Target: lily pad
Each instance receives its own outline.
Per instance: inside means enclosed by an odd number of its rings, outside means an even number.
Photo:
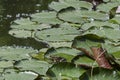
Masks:
[[[98,7],[98,10],[108,13],[109,13],[110,10],[115,7],[119,6],[119,4],[116,0],[115,2],[111,2],[106,4],[102,4],[98,5],[97,9]]]
[[[63,76],[74,78],[76,80],[80,77],[78,76],[80,76],[86,71],[83,69],[78,67],[77,68],[75,64],[66,62],[61,62],[63,63],[58,63],[53,65],[47,72],[48,75],[52,77],[56,77],[56,79],[62,79],[62,77],[65,77]]]
[[[74,40],[72,46],[74,48],[79,49],[83,48],[81,49],[86,49],[84,50],[90,52],[91,55],[93,55],[90,48],[96,46],[96,47],[100,47],[102,42],[103,44],[104,42],[103,38],[100,37],[96,35],[92,34],[86,34],[88,35],[81,36],[77,36]]]
[[[13,67],[13,62],[11,61],[0,61],[0,69],[3,68],[1,69]]]
[[[58,19],[57,20],[57,15],[56,17],[57,13],[53,11],[50,12],[44,12],[33,14],[31,15],[32,19],[32,21],[37,21],[35,22],[46,24],[59,24],[64,23]]]
[[[34,30],[32,31],[40,30],[46,28],[50,28],[50,26],[45,24],[39,24],[30,20],[31,19],[26,18],[22,18],[17,20],[16,21],[15,19],[14,24],[11,25],[12,30],[13,29],[15,29],[22,30],[20,29],[25,30],[31,31]]]
[[[118,24],[114,24],[107,21],[106,22],[94,21],[90,23],[87,23],[83,24],[81,28],[84,30],[86,30],[90,29],[94,27],[95,28],[99,28],[100,29],[105,28],[109,27],[107,28],[119,29],[119,25]]]
[[[6,80],[33,80],[37,78],[37,75],[30,74],[24,73],[17,73],[19,74],[15,73],[11,73],[13,74],[7,74],[2,77]]]
[[[22,61],[18,64],[15,66],[22,71],[31,71],[41,75],[46,75],[46,73],[48,69],[51,65],[44,61],[34,60],[26,60],[24,61],[25,60]]]
[[[94,34],[98,36],[106,38],[113,41],[118,42],[120,39],[120,35],[119,37],[120,31],[120,30],[112,29],[109,28],[105,29],[106,28],[99,30],[101,29],[91,30],[90,30],[84,33],[87,34]]]
[[[91,11],[79,10],[75,10],[71,8],[72,9],[69,8],[65,8],[67,9],[64,9],[58,12],[58,16],[61,20],[70,22],[75,23],[82,23],[90,21],[92,21],[92,19],[95,20],[93,19],[97,20],[100,20],[105,21],[109,19],[109,16],[106,14],[95,11]]]
[[[106,69],[98,68],[93,68],[92,72],[89,70],[83,74],[80,78],[80,80],[86,80],[84,79],[89,80],[119,80],[120,78],[120,76],[118,72],[113,70]]]
[[[11,60],[9,61],[14,60],[16,61],[24,59],[28,59],[31,57],[27,54],[32,53],[37,53],[37,50],[35,50],[31,48],[27,48],[17,47],[16,45],[16,48],[12,47],[1,47],[0,50],[1,51],[0,54],[0,60]]]
[[[76,28],[72,27],[71,26],[66,24],[65,28],[63,25],[63,27],[55,28],[48,29],[42,30],[38,32],[37,31],[35,35],[36,39],[46,41],[53,41],[51,42],[58,41],[63,41],[67,42],[68,41],[72,41],[73,40],[75,36],[79,35],[80,33]]]
[[[35,36],[33,36],[35,32],[25,30],[21,29],[23,30],[15,29],[13,29],[9,31],[9,34],[15,37],[20,38],[24,38],[33,37]]]
[[[81,53],[79,52],[81,51],[67,47],[60,47],[58,48],[54,49],[56,48],[52,48],[48,49],[48,50],[45,54],[46,59],[47,58],[56,57],[60,57],[66,59],[66,61],[71,62],[72,58]]]
[[[59,0],[59,2],[53,2],[48,6],[51,8],[57,11],[59,11],[64,8],[70,7],[70,6],[78,9],[81,8],[85,8],[89,10],[92,9],[92,4],[88,2],[76,0]]]

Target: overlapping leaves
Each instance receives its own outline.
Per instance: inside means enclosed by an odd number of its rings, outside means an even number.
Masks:
[[[13,68],[13,67],[17,68],[18,72],[25,71],[30,71],[39,75],[39,79],[45,79],[43,78],[52,79],[78,79],[80,78],[82,80],[87,79],[85,80],[94,79],[108,79],[110,78],[105,76],[112,73],[114,70],[102,72],[104,71],[103,69],[99,71],[96,75],[90,74],[96,72],[92,71],[87,71],[88,69],[92,69],[97,66],[94,60],[93,53],[92,53],[90,48],[93,47],[102,47],[102,48],[107,50],[108,54],[105,54],[106,56],[108,55],[109,59],[107,60],[111,59],[114,63],[112,67],[117,69],[116,71],[118,71],[120,66],[119,65],[119,58],[120,49],[119,44],[120,38],[119,33],[120,35],[119,24],[120,26],[119,17],[114,14],[113,17],[115,18],[110,19],[111,17],[110,15],[111,9],[115,8],[119,3],[117,3],[114,1],[109,2],[109,0],[107,4],[101,4],[98,6],[96,11],[92,11],[92,4],[91,4],[87,2],[76,0],[60,0],[57,2],[52,2],[49,6],[53,11],[44,12],[44,11],[39,13],[33,14],[31,16],[31,20],[29,19],[22,19],[14,21],[15,24],[10,26],[12,29],[8,33],[16,37],[18,36],[21,37],[32,37],[39,41],[45,41],[54,48],[51,48],[44,51],[34,55],[37,51],[28,48],[28,49],[15,48],[15,50],[10,48],[1,48],[1,55],[0,59],[2,60],[7,60],[7,63],[6,61],[2,61],[0,64],[5,64],[2,66],[1,72],[3,72],[4,68]],[[9,74],[11,75],[6,75],[6,79],[7,79],[15,74]],[[50,61],[54,64],[53,65],[48,63],[47,60],[52,60]],[[10,61],[16,62],[17,61],[21,61],[15,64],[14,64]],[[89,52],[89,56],[85,54],[85,52]],[[116,80],[118,79],[119,75],[115,76]],[[23,75],[16,74],[16,75],[24,77]],[[10,64],[8,67],[5,67],[4,65],[7,65]],[[43,60],[42,61],[34,60],[35,59]],[[91,55],[93,59],[91,61]],[[113,66],[117,64],[117,67]],[[79,24],[79,28],[77,27]],[[71,45],[72,43],[72,47],[71,49]],[[82,31],[83,33],[80,32]],[[69,45],[67,44],[70,43]],[[79,49],[77,50],[74,49]],[[30,58],[35,58],[33,59]]]

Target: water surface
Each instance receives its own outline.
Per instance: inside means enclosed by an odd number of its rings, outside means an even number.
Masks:
[[[16,38],[8,34],[8,32],[10,29],[10,24],[16,19],[18,19],[24,17],[30,17],[30,14],[33,14],[37,12],[41,12],[43,10],[49,10],[48,4],[52,2],[50,1],[54,1],[52,0],[0,0],[0,46],[14,46],[12,45],[19,46],[23,46],[32,47],[38,49],[45,47],[47,47],[47,45],[45,43],[41,42],[37,42],[35,39],[31,38],[24,39],[20,38]]]

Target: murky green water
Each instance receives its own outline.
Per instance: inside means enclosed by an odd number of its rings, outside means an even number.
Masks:
[[[49,10],[48,5],[51,1],[54,1],[52,0],[0,0],[0,46],[6,46],[4,45],[10,46],[14,45],[19,46],[25,46],[32,47],[38,49],[45,47],[46,47],[46,44],[42,42],[38,42],[35,40],[31,38],[25,39],[20,38],[16,38],[8,34],[9,29],[10,31],[10,26],[11,22],[22,17],[29,17],[30,15],[31,14],[42,11],[43,10]]]

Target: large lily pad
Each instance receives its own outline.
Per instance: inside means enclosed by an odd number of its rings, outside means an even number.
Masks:
[[[76,0],[59,0],[59,2],[53,2],[48,6],[51,8],[57,11],[59,11],[64,8],[70,7],[70,6],[78,9],[81,8],[92,9],[92,4],[88,2]]]
[[[93,68],[92,72],[89,70],[83,74],[80,78],[80,80],[119,80],[120,78],[120,76],[118,72],[113,70],[104,69],[100,68]]]
[[[54,12],[50,11],[52,12],[44,12],[38,13],[31,15],[32,19],[32,21],[35,21],[39,23],[50,24],[59,24],[64,23],[58,19],[57,19],[56,15],[57,13],[53,11]]]
[[[84,34],[94,34],[99,36],[102,37],[106,38],[113,41],[118,42],[120,39],[120,35],[119,37],[120,31],[120,30],[107,28],[108,29],[100,29],[102,30],[98,29],[94,30],[90,30]]]
[[[72,58],[81,53],[79,52],[81,51],[67,47],[60,47],[58,48],[55,49],[55,48],[48,49],[48,50],[45,55],[46,58],[59,57],[66,59],[66,61],[67,61],[71,62]]]
[[[21,29],[23,30],[15,29],[13,29],[9,31],[9,34],[15,37],[20,38],[24,38],[33,37],[35,36],[33,36],[35,32],[33,31],[34,32],[25,30]]]
[[[83,24],[81,28],[84,30],[87,30],[93,28],[99,28],[100,29],[110,27],[108,28],[119,29],[119,25],[108,22],[109,21],[103,22],[98,21],[94,21],[90,23],[87,23]]]
[[[32,31],[40,30],[46,28],[50,28],[50,26],[45,24],[39,24],[35,22],[29,21],[31,20],[26,18],[22,18],[17,20],[16,21],[15,19],[14,24],[11,25],[12,30],[13,29],[17,29],[22,30],[20,29],[25,30],[31,31],[34,30]]]
[[[19,74],[15,73],[11,73],[13,74],[7,74],[3,76],[4,80],[33,80],[37,78],[37,75],[30,74],[24,73],[17,73]]]
[[[85,53],[87,52],[91,57],[93,56],[93,52],[91,51],[91,47],[101,47],[101,43],[104,43],[104,40],[100,37],[96,35],[90,34],[82,36],[77,36],[74,40],[72,46],[72,47],[82,51],[82,52],[86,52]]]
[[[109,16],[106,14],[95,11],[89,11],[79,10],[75,10],[72,8],[66,8],[66,9],[59,11],[58,16],[61,20],[62,20],[74,23],[82,23],[86,22],[91,21],[94,19],[96,20],[100,20],[104,21],[109,19]]]
[[[40,40],[49,41],[72,41],[73,40],[75,36],[79,35],[80,33],[76,28],[72,27],[68,24],[64,24],[67,26],[63,26],[59,28],[53,28],[40,31],[35,34],[35,37]]]
[[[98,9],[98,10],[109,13],[110,10],[115,7],[119,6],[120,2],[119,4],[116,0],[115,2],[111,2],[106,4],[102,4],[97,7]]]
[[[18,64],[15,66],[22,71],[31,71],[37,73],[41,75],[46,75],[46,73],[48,69],[51,65],[44,61],[32,60],[25,60],[27,61],[22,61]]]
[[[16,20],[13,22],[15,23],[10,26],[12,28],[9,32],[9,34],[15,37],[22,38],[34,37],[34,34],[35,32],[43,29],[49,28],[52,26],[45,24],[39,24],[35,22],[29,21],[31,20],[26,18],[23,18]]]
[[[37,53],[37,50],[35,50],[31,48],[27,48],[17,47],[16,45],[16,48],[12,47],[1,47],[0,50],[1,51],[0,54],[0,60],[15,60],[16,61],[24,59],[28,59],[31,57],[27,54],[32,53]]]
[[[52,77],[56,77],[56,79],[62,79],[65,75],[67,77],[71,77],[71,78],[76,80],[80,77],[78,76],[81,76],[81,73],[82,75],[85,70],[78,67],[76,67],[76,65],[72,63],[62,62],[63,63],[58,63],[53,65],[48,71],[47,74]]]

